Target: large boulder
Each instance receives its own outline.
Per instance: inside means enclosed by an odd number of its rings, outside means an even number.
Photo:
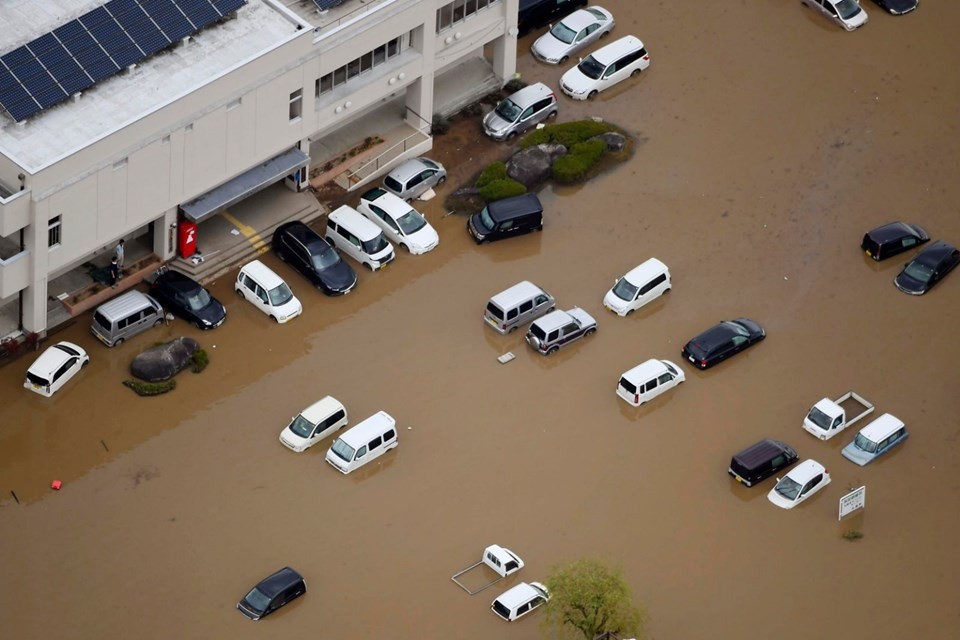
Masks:
[[[551,166],[554,159],[568,152],[564,145],[554,144],[542,144],[530,147],[514,154],[506,164],[506,172],[508,176],[521,183],[529,190],[534,188],[548,179],[551,174]]]
[[[135,357],[130,365],[131,374],[140,379],[150,382],[159,382],[171,378],[189,365],[193,354],[200,349],[199,343],[190,337],[180,337],[170,342],[150,348]]]
[[[614,132],[606,132],[590,139],[599,139],[605,142],[608,151],[613,152],[618,152],[622,150],[626,143],[626,138],[624,135]]]

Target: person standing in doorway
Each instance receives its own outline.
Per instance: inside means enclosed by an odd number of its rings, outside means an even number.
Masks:
[[[109,269],[110,277],[110,283],[112,288],[116,288],[119,277],[119,268],[117,256],[113,256]]]
[[[120,273],[124,265],[124,240],[120,239],[114,250],[114,259],[117,264],[118,280],[120,277]]]

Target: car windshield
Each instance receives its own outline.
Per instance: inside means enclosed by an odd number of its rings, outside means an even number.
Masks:
[[[835,6],[841,17],[845,19],[848,19],[858,14],[861,10],[856,0],[840,0]]]
[[[808,414],[808,418],[817,426],[824,430],[829,429],[832,423],[832,418],[820,410],[816,407],[813,407]]]
[[[728,322],[724,324],[734,331],[739,335],[749,337],[749,332],[746,328],[741,325],[737,323],[732,322]]]
[[[278,306],[285,304],[293,298],[292,292],[286,283],[282,283],[268,292],[268,294],[271,305]]]
[[[510,99],[505,99],[496,107],[495,112],[499,117],[509,122],[515,121],[522,111],[520,107]]]
[[[854,446],[868,453],[875,453],[877,449],[877,443],[870,440],[862,434],[858,434],[855,439]]]
[[[410,235],[422,229],[427,223],[423,216],[418,212],[412,209],[396,220],[397,223],[404,235]]]
[[[932,278],[934,271],[931,267],[914,260],[904,269],[904,273],[910,277],[922,283],[927,283]]]
[[[670,373],[671,373],[675,376],[679,374],[678,373],[676,369],[668,363],[664,362],[664,364]]]
[[[589,78],[594,79],[599,79],[605,68],[604,66],[591,56],[586,57],[588,58],[583,59],[577,67],[580,71],[582,73]]]
[[[782,496],[790,500],[795,500],[798,495],[801,488],[801,485],[788,476],[780,480],[775,487],[775,491]]]
[[[560,41],[566,44],[572,43],[577,34],[577,32],[569,28],[562,21],[553,27],[550,32],[551,35]]]
[[[251,608],[258,612],[262,612],[266,610],[270,602],[270,598],[263,594],[259,589],[255,587],[245,596],[244,600],[249,604]]]
[[[349,445],[338,437],[330,449],[339,457],[346,462],[352,461],[355,452],[354,448]]]
[[[208,306],[211,302],[211,297],[207,290],[200,288],[189,294],[188,294],[186,299],[188,308],[193,311],[198,311]]]
[[[381,233],[371,240],[365,241],[362,244],[363,250],[369,255],[374,255],[382,251],[388,247],[388,243],[383,234]]]
[[[302,415],[298,415],[289,426],[290,430],[297,435],[304,438],[307,438],[311,436],[316,425],[305,419]]]
[[[479,218],[481,224],[487,232],[492,231],[495,225],[494,221],[490,215],[487,207],[484,207],[480,212]]]
[[[618,297],[628,302],[633,300],[639,288],[632,284],[625,278],[620,278],[613,288],[613,293]]]
[[[311,265],[315,271],[322,271],[336,264],[340,261],[339,255],[328,246],[326,248],[322,247],[319,247],[319,251],[315,253],[311,253],[310,257]]]

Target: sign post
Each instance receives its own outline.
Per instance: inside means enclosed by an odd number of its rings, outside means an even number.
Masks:
[[[839,514],[838,521],[843,519],[847,515],[857,510],[865,507],[865,486],[861,486],[840,498],[839,505]]]

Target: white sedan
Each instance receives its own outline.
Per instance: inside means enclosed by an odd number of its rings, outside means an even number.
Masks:
[[[831,482],[831,477],[828,471],[819,463],[813,460],[807,460],[798,464],[780,480],[768,494],[768,499],[774,504],[785,509],[791,509],[822,489]]]
[[[362,195],[357,210],[367,218],[380,227],[391,241],[401,246],[414,255],[426,253],[438,246],[439,237],[436,231],[422,215],[401,198],[380,188],[374,188]]]
[[[534,42],[531,48],[533,55],[542,62],[550,64],[560,64],[566,62],[571,56],[609,34],[615,24],[612,14],[602,7],[593,6],[575,11],[551,27],[549,31]]]
[[[49,398],[64,385],[85,366],[89,363],[89,357],[84,349],[73,343],[62,341],[48,348],[27,370],[23,387]]]

